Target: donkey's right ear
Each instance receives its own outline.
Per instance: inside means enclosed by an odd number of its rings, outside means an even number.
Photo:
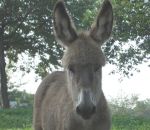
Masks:
[[[90,32],[90,35],[93,39],[94,40],[100,45],[101,45],[108,39],[111,34],[113,22],[113,13],[112,6],[110,2],[110,0],[104,0],[102,7],[98,15],[96,22],[92,28]]]
[[[74,24],[73,24],[71,19],[67,13],[64,3],[62,0],[59,0],[56,4],[54,10],[54,33],[57,39],[61,41],[63,45],[67,46],[73,41],[77,38],[77,35]]]

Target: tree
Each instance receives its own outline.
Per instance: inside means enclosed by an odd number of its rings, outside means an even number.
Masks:
[[[0,27],[0,47],[1,45],[0,50],[0,76],[1,82],[0,80],[1,86],[0,84],[1,90],[2,104],[4,107],[5,108],[9,108],[8,94],[7,91],[7,81],[5,69],[5,64],[4,53],[4,49],[3,38],[4,28],[3,23]]]
[[[51,63],[51,61],[55,67],[59,64],[56,59],[56,57],[59,53],[59,51],[57,52],[53,50],[55,49],[59,50],[60,49],[54,46],[55,44],[54,39],[52,36],[52,9],[55,1],[41,0],[25,0],[27,1],[21,0],[11,0],[13,1],[7,0],[1,0],[0,5],[0,71],[2,103],[3,107],[5,108],[9,108],[8,93],[7,79],[6,70],[6,63],[9,70],[10,69],[15,69],[16,64],[18,60],[18,55],[24,53],[28,55],[30,57],[34,58],[36,54],[38,54],[41,60],[36,69],[37,72],[40,72],[41,76],[46,74],[48,69],[46,69]],[[29,72],[32,65],[29,65],[26,69],[25,66],[20,66],[20,69]],[[6,57],[8,60],[7,64],[6,62]],[[54,54],[50,56],[50,53]]]
[[[136,65],[140,64],[144,62],[149,62],[150,56],[150,33],[149,28],[150,22],[149,18],[150,16],[150,10],[149,5],[150,7],[150,2],[145,2],[142,0],[134,0],[131,2],[126,0],[122,1],[118,0],[112,0],[113,5],[114,17],[114,24],[112,36],[110,40],[103,47],[105,53],[109,63],[112,64],[116,65],[117,69],[116,71],[123,74],[125,76],[132,76],[134,70],[137,70]],[[92,8],[92,10],[87,9],[84,14],[82,21],[87,24],[84,24],[86,29],[88,24],[88,26],[89,26],[93,20],[94,17],[97,12],[97,8],[99,7],[99,4],[98,0],[96,2],[92,4],[96,8]]]
[[[150,7],[150,2],[146,3],[142,0],[137,0],[132,2],[115,0],[114,4],[115,20],[115,24],[113,32],[113,38],[111,42],[106,45],[107,47],[110,43],[114,44],[113,48],[115,52],[111,53],[113,54],[108,57],[113,58],[115,55],[115,60],[111,60],[111,63],[113,63],[118,66],[118,70],[125,74],[126,75],[132,75],[132,71],[131,71],[135,66],[144,62],[149,62],[150,54],[150,33],[149,28],[150,22],[149,18],[150,14],[150,10],[149,5]],[[111,50],[110,51],[106,50],[107,55]],[[116,52],[120,51],[119,52],[119,53]],[[113,43],[116,42],[115,44]]]

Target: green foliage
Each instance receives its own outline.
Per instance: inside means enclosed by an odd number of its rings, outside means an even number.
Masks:
[[[135,66],[144,62],[149,62],[150,54],[150,33],[149,29],[150,21],[149,19],[150,15],[150,2],[144,3],[144,1],[142,0],[137,0],[133,2],[128,1],[112,0],[113,5],[114,19],[114,25],[113,29],[112,36],[108,42],[103,47],[103,49],[106,55],[106,57],[109,63],[112,64],[116,65],[117,69],[111,73],[118,72],[126,76],[132,76],[133,71],[140,71]],[[87,9],[84,15],[83,21],[84,21],[85,25],[87,21],[92,22],[95,17],[98,11],[99,7],[99,0],[98,0],[92,4],[96,8],[93,8],[90,10]]]
[[[109,51],[107,50],[105,51],[107,54],[112,52],[112,48],[114,50],[112,54],[113,55],[109,55],[109,62],[113,64],[118,65],[118,70],[122,72],[126,75],[131,75],[132,77],[132,73],[131,69],[136,70],[136,68],[132,69],[136,65],[140,64],[144,61],[145,62],[149,62],[150,54],[150,33],[149,28],[150,22],[149,18],[150,14],[150,2],[144,3],[144,1],[142,0],[137,0],[133,2],[115,0],[114,3],[114,22],[113,35],[113,39],[110,43],[106,43],[109,44],[105,46],[109,47],[107,46],[112,42],[113,45],[111,50]],[[114,43],[114,42],[118,42],[119,43]],[[115,59],[111,59],[115,57]]]
[[[24,65],[20,66],[20,70],[30,72],[30,68],[35,68],[37,73],[39,72],[42,75],[47,73],[47,69],[40,71],[42,65],[42,68],[48,68],[52,63],[55,67],[59,65],[58,61],[55,59],[58,59],[61,52],[59,47],[56,47],[55,43],[54,38],[52,35],[52,12],[54,4],[56,0],[52,1],[44,0],[45,1],[35,0],[30,0],[24,1],[20,0],[14,1],[9,1],[5,0],[7,1],[1,1],[0,7],[0,13],[1,11],[0,17],[1,25],[4,29],[3,38],[3,42],[8,60],[8,69],[15,68],[15,63],[19,60],[19,54],[25,53],[29,57],[30,57],[29,61],[35,62],[34,59],[37,54],[40,58],[40,62],[36,65],[36,67],[32,64],[28,64],[28,68]],[[57,52],[56,53],[55,48],[57,48]]]
[[[33,98],[34,98],[33,94],[26,93],[25,91],[19,91],[16,89],[15,89],[9,92],[9,100],[12,101],[16,101],[17,105],[16,107],[22,107],[20,106],[25,107],[32,107],[33,103]],[[22,106],[24,104],[27,106]]]
[[[56,2],[56,0],[25,0],[16,0],[18,1],[13,0],[9,2],[7,1],[1,1],[0,8],[0,18],[1,24],[4,28],[4,43],[7,59],[8,57],[8,68],[11,69],[16,70],[16,63],[19,59],[19,54],[25,53],[28,57],[27,61],[20,66],[20,70],[28,72],[33,68],[42,78],[52,69],[52,66],[56,67],[60,67],[60,60],[62,56],[63,52],[61,46],[57,45],[53,35],[53,19],[52,21],[53,13],[52,15],[54,5]],[[103,48],[105,53],[107,57],[108,62],[117,66],[117,71],[126,75],[132,75],[132,71],[137,69],[133,67],[145,61],[148,62],[150,53],[150,33],[149,28],[150,22],[149,18],[150,14],[150,2],[144,4],[143,0],[137,0],[133,2],[116,0],[112,0],[114,11],[114,25],[112,38],[106,44]],[[89,29],[96,16],[100,6],[99,0],[94,1],[90,0],[84,1],[86,0],[69,0],[65,2],[67,4],[77,28]],[[35,61],[38,56],[39,61]]]
[[[8,68],[15,70],[15,64],[19,59],[18,54],[24,53],[30,57],[26,62],[31,61],[28,65],[24,65],[20,66],[20,70],[30,72],[30,68],[34,68],[36,73],[43,77],[47,74],[47,72],[51,71],[52,65],[56,67],[60,66],[60,60],[62,56],[62,48],[55,42],[53,34],[53,8],[56,0],[41,0],[29,0],[25,1],[19,0],[15,1],[13,0],[9,2],[6,0],[1,1],[0,8],[0,19],[1,25],[4,29],[3,40],[8,61]],[[150,24],[150,2],[144,4],[143,0],[137,0],[133,2],[116,0],[112,0],[114,11],[114,25],[113,34],[111,40],[107,42],[105,46],[103,47],[104,51],[107,56],[108,62],[117,66],[119,72],[121,72],[125,75],[131,75],[132,70],[134,66],[139,64],[144,61],[148,61],[150,52],[150,30],[149,32]],[[89,29],[96,16],[102,2],[98,0],[86,0],[88,1],[80,0],[67,0],[66,3],[70,11],[77,28]],[[37,54],[39,57],[39,61],[34,61]]]

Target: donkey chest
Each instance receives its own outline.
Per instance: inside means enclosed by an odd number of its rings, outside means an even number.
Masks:
[[[70,119],[68,120],[70,121],[65,122],[66,125],[63,130],[108,130],[106,129],[100,128],[103,126],[100,126],[100,123],[94,123],[94,121],[92,120],[83,120],[78,117],[74,116]]]

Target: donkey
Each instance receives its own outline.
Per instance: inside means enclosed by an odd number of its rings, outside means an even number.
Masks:
[[[35,96],[34,109],[33,122],[34,126],[34,130],[111,130],[111,118],[107,102],[103,93],[102,88],[102,68],[105,64],[105,58],[103,53],[101,49],[101,45],[108,39],[111,34],[112,27],[113,21],[113,15],[111,3],[107,0],[105,0],[99,13],[95,23],[92,27],[90,31],[77,33],[74,25],[71,19],[66,10],[65,5],[63,1],[58,1],[55,6],[54,11],[54,33],[58,41],[65,49],[64,55],[62,59],[62,63],[65,71],[60,71],[54,72],[46,77],[42,82],[37,90]]]

